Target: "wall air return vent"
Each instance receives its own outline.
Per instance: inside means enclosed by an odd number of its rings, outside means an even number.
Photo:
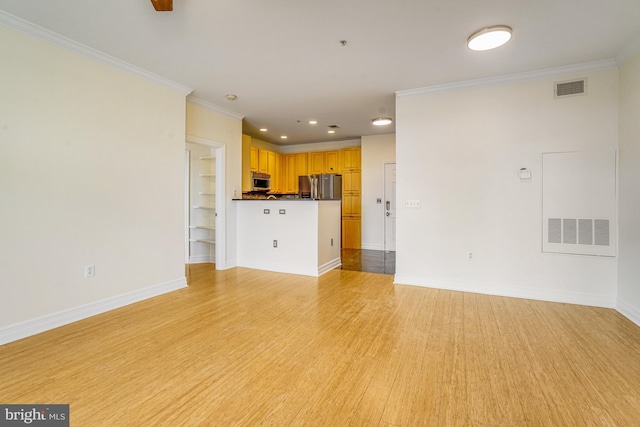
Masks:
[[[555,97],[558,98],[570,96],[583,95],[586,93],[586,79],[582,79],[578,80],[563,82],[556,82],[554,90],[555,92]]]

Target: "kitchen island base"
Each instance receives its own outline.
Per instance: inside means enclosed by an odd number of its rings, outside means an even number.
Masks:
[[[236,200],[238,219],[238,266],[257,269],[318,277],[330,270],[341,266],[340,244],[341,220],[341,200],[298,200]]]

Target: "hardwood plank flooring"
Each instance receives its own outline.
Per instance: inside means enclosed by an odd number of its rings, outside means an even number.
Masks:
[[[443,426],[600,425],[637,426],[640,419],[640,329],[614,310],[397,285],[392,285],[393,276],[336,269],[318,278],[236,268],[217,272],[210,263],[187,266],[189,287],[0,347],[0,403],[70,403],[72,426],[413,426],[430,425]]]

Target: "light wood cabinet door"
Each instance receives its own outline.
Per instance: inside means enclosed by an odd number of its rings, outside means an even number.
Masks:
[[[341,173],[340,160],[340,151],[328,151],[324,153],[324,173],[335,174]]]
[[[361,218],[351,218],[347,217],[342,219],[342,247],[352,249],[361,249]]]
[[[259,151],[256,147],[251,147],[250,150],[250,171],[254,172],[258,172],[259,164]]]
[[[296,174],[295,178],[296,186],[296,192],[297,190],[298,180],[298,176],[308,175],[308,153],[299,153],[295,155]]]
[[[356,169],[360,169],[361,161],[361,151],[359,147],[357,148],[348,148],[342,150],[342,171],[344,171]]]
[[[259,149],[258,152],[258,172],[263,173],[268,173],[268,159],[270,151],[266,150]]]
[[[309,152],[308,155],[308,174],[321,174],[325,173],[325,156],[324,152]]]
[[[266,151],[267,163],[267,168],[266,173],[268,173],[273,178],[276,173],[275,154],[277,153],[269,151]]]
[[[361,172],[358,170],[352,170],[350,171],[343,171],[342,174],[343,189],[343,193],[347,194],[352,193],[361,193]]]
[[[277,193],[284,193],[283,186],[283,180],[284,176],[283,171],[283,164],[282,155],[279,153],[274,153],[275,161],[275,167],[274,172],[271,178],[271,184],[272,192]]]
[[[283,155],[284,182],[283,185],[285,193],[289,194],[293,194],[297,193],[297,182],[298,184],[296,173],[296,155],[294,154]]]
[[[343,194],[342,199],[342,217],[352,216],[359,217],[361,216],[361,194]]]

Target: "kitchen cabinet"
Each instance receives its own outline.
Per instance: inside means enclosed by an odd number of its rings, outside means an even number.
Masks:
[[[308,153],[296,153],[295,156],[295,164],[296,176],[295,180],[296,184],[296,192],[297,190],[297,185],[298,179],[296,177],[309,174],[308,169]]]
[[[328,151],[324,153],[324,173],[330,173],[337,174],[341,173],[342,168],[340,166],[340,151]]]
[[[342,248],[361,249],[361,221],[360,217],[342,217]]]
[[[342,216],[345,217],[347,216],[352,217],[361,217],[361,194],[349,194],[343,193],[342,198]]]
[[[361,194],[361,170],[351,170],[349,171],[343,171],[342,174],[343,189],[343,193],[356,193]]]
[[[259,149],[258,150],[258,168],[257,172],[264,173],[269,173],[268,171],[268,167],[269,153],[273,153],[267,150]]]
[[[283,178],[282,155],[279,153],[274,153],[274,165],[273,172],[271,175],[271,192],[276,193],[283,193],[283,184],[282,186]]]
[[[361,149],[358,147],[354,148],[347,148],[342,150],[342,171],[355,170],[360,170],[361,158]]]
[[[293,194],[297,192],[297,184],[298,184],[296,172],[296,154],[287,154],[282,156],[283,170],[283,192],[287,194]]]
[[[341,170],[343,186],[342,209],[342,223],[343,227],[342,238],[342,248],[361,249],[361,163],[360,148],[348,148],[341,151]]]
[[[250,150],[250,171],[253,172],[258,172],[259,164],[259,151],[256,147],[251,147]]]
[[[308,174],[321,174],[325,173],[325,152],[310,152],[308,155]]]

